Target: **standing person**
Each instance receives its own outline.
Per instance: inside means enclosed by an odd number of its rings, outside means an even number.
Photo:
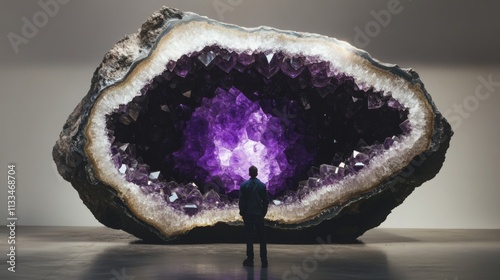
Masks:
[[[268,267],[266,242],[265,237],[264,218],[267,213],[269,201],[265,184],[260,181],[257,177],[258,173],[258,168],[252,165],[249,169],[249,173],[250,179],[242,183],[240,187],[239,198],[239,206],[240,214],[243,218],[247,245],[246,252],[247,257],[242,264],[245,266],[253,266],[254,254],[253,250],[254,232],[254,228],[255,228],[260,238],[260,255],[262,267]]]

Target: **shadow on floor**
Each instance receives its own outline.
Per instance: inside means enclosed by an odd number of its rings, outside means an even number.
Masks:
[[[270,244],[269,249],[269,268],[261,268],[257,258],[253,268],[246,268],[241,265],[244,258],[244,244],[218,244],[172,245],[168,246],[144,244],[131,244],[107,248],[97,255],[88,269],[80,279],[232,279],[353,279],[398,279],[390,269],[386,254],[382,251],[364,244],[341,245],[337,244],[293,245],[278,245]]]

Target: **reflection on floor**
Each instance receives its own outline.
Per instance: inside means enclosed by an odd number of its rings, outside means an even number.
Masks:
[[[3,227],[0,231],[1,236],[0,247],[3,258],[0,274],[0,279],[105,279],[122,280],[163,279],[306,279],[442,279],[458,280],[469,279],[500,279],[500,230],[442,230],[416,229],[373,229],[360,238],[358,244],[328,244],[328,236],[318,236],[318,245],[269,245],[269,268],[262,269],[257,258],[255,268],[245,269],[241,264],[244,258],[245,244],[150,245],[142,243],[127,233],[102,227],[18,227],[16,235],[16,273],[9,272],[5,260],[8,253],[7,228]]]

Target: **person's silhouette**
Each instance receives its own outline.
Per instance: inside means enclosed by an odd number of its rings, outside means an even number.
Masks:
[[[242,183],[240,187],[239,198],[239,206],[240,214],[243,218],[247,245],[246,252],[247,257],[242,264],[245,266],[253,266],[254,254],[253,250],[254,234],[254,228],[255,228],[260,238],[260,255],[262,267],[268,267],[266,239],[265,238],[264,218],[267,213],[269,201],[265,184],[260,181],[257,177],[258,173],[257,167],[251,166],[249,170],[250,179]]]

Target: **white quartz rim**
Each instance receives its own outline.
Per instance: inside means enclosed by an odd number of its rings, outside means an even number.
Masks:
[[[166,205],[165,201],[158,196],[144,194],[139,186],[126,180],[124,175],[116,169],[111,158],[111,150],[106,131],[106,115],[110,115],[119,105],[131,102],[134,97],[140,95],[140,90],[152,79],[164,71],[168,62],[178,60],[182,55],[200,51],[205,47],[214,45],[240,53],[247,52],[282,51],[288,54],[317,57],[321,60],[330,62],[330,67],[353,77],[358,85],[370,85],[374,90],[390,94],[403,106],[409,109],[408,119],[412,128],[411,133],[395,143],[390,150],[372,159],[369,165],[363,169],[355,176],[349,176],[337,183],[312,191],[299,203],[275,205],[270,205],[266,219],[273,222],[290,225],[302,223],[318,216],[325,210],[344,202],[355,195],[370,191],[382,181],[395,174],[409,164],[413,158],[428,148],[433,128],[433,112],[425,97],[421,88],[396,75],[376,67],[355,53],[356,49],[347,43],[313,34],[305,34],[301,37],[294,36],[297,33],[283,32],[270,28],[249,29],[245,28],[231,28],[214,22],[196,21],[189,21],[177,25],[160,39],[153,53],[138,64],[122,81],[103,90],[96,101],[89,117],[86,129],[87,141],[86,152],[94,167],[97,177],[104,183],[114,188],[136,217],[155,227],[168,237],[184,233],[195,227],[210,226],[220,222],[241,222],[237,204],[222,209],[204,210],[193,216],[189,216]]]

